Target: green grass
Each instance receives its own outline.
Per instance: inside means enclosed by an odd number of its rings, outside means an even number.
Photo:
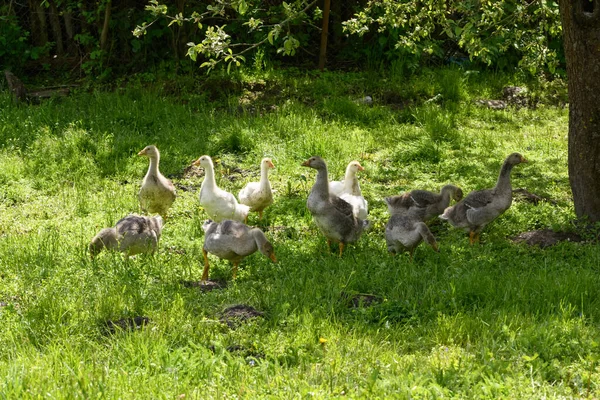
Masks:
[[[467,74],[459,70],[425,71],[411,79],[367,73],[310,73],[269,71],[259,76],[239,74],[228,79],[215,75],[199,82],[185,77],[150,89],[133,84],[113,92],[84,92],[32,106],[16,106],[6,93],[0,94],[0,315],[0,398],[176,398],[184,393],[187,398],[335,398],[551,398],[594,397],[599,391],[600,254],[597,244],[563,243],[545,250],[513,244],[508,238],[524,231],[542,228],[571,229],[574,216],[567,176],[567,110],[544,104],[535,109],[486,110],[475,105],[473,99],[498,97],[503,84],[516,83],[514,78],[490,74]],[[383,197],[416,188],[437,190],[446,183],[455,183],[467,191],[494,185],[503,158],[517,150],[532,162],[514,168],[513,185],[554,199],[558,204],[517,202],[482,233],[483,245],[470,246],[464,233],[438,223],[432,228],[441,248],[439,255],[426,246],[417,248],[413,263],[406,255],[393,257],[387,253],[382,231],[388,216]],[[227,289],[205,293],[183,286],[182,281],[199,281],[202,269],[202,223],[206,217],[196,198],[201,178],[183,179],[182,170],[203,153],[222,160],[216,175],[220,185],[236,194],[247,180],[257,180],[260,157],[271,156],[276,166],[270,177],[277,196],[261,224],[253,214],[249,223],[260,225],[274,244],[279,263],[274,264],[257,253],[243,261],[236,281],[231,281],[231,265],[211,256],[211,278],[230,281]],[[156,257],[142,256],[125,261],[119,254],[104,253],[92,262],[87,255],[86,245],[99,229],[138,209],[136,194],[148,162],[135,154],[149,143],[161,149],[161,171],[181,186]],[[327,249],[304,204],[316,174],[299,164],[315,153],[327,159],[332,179],[340,179],[349,160],[357,159],[367,169],[359,176],[375,227],[340,258]],[[245,303],[265,312],[265,316],[232,330],[217,320],[226,305]],[[152,320],[144,329],[105,335],[104,321],[144,315]],[[342,293],[371,293],[384,299],[371,307],[351,308]],[[368,93],[375,99],[373,108],[354,102]],[[250,171],[246,178],[234,172],[233,166]],[[441,101],[423,104],[441,92]]]

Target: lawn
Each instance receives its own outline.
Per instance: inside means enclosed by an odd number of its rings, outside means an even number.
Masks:
[[[553,104],[550,88],[530,90],[542,101],[534,108],[489,109],[476,104],[477,99],[499,98],[503,85],[520,83],[516,77],[444,68],[408,77],[371,72],[305,73],[296,71],[249,73],[157,80],[150,76],[138,76],[107,90],[84,90],[37,105],[15,105],[6,91],[0,94],[0,398],[475,398],[592,398],[600,392],[600,254],[596,242],[564,243],[544,249],[515,243],[510,239],[522,232],[538,229],[575,230],[574,214],[567,172],[567,109]],[[481,244],[470,247],[467,234],[439,221],[431,227],[440,247],[439,254],[422,244],[413,257],[387,254],[383,231],[388,216],[383,197],[414,189],[437,190],[449,182],[460,186],[464,192],[494,186],[503,158],[517,150],[530,161],[513,169],[513,185],[552,200],[535,204],[516,198],[511,208],[483,231]],[[227,288],[204,293],[194,285],[201,277],[204,212],[196,197],[203,178],[183,171],[203,153],[221,161],[216,166],[217,184],[236,195],[247,181],[258,181],[260,158],[270,156],[276,167],[270,175],[276,198],[261,222],[253,213],[248,223],[262,228],[276,249],[277,264],[257,253],[243,260],[236,280],[231,280],[231,264],[211,256],[211,279],[227,281]],[[86,248],[93,235],[129,213],[139,212],[137,193],[149,161],[135,154],[150,143],[161,149],[161,172],[175,182],[178,193],[156,255],[129,258],[107,251],[91,261]],[[316,172],[299,165],[314,154],[327,160],[331,179],[340,179],[348,162],[356,158],[366,169],[358,175],[374,227],[339,258],[333,246],[329,249],[305,206]],[[246,304],[265,314],[231,327],[219,320],[225,307]],[[106,322],[145,316],[147,324],[137,329],[107,329]],[[375,301],[351,301],[356,294],[374,295]],[[368,94],[374,98],[372,106],[359,101]]]

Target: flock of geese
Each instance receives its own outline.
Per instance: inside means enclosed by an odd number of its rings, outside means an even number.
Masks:
[[[446,185],[437,193],[421,190],[413,190],[404,194],[385,198],[390,216],[385,228],[385,235],[388,251],[394,254],[408,251],[411,258],[416,247],[424,241],[438,252],[438,245],[426,222],[438,217],[447,221],[453,226],[469,232],[470,244],[477,242],[482,229],[508,209],[512,202],[511,171],[514,166],[527,161],[520,153],[513,153],[505,159],[494,188],[472,191],[464,199],[462,190],[455,185]],[[215,180],[214,165],[210,156],[204,155],[192,164],[203,168],[205,173],[199,194],[199,201],[210,219],[202,225],[205,232],[203,246],[204,268],[201,280],[208,281],[209,266],[208,253],[232,262],[234,279],[239,264],[245,257],[258,251],[276,263],[274,249],[261,230],[246,225],[249,212],[258,212],[261,219],[266,208],[273,203],[273,194],[268,177],[269,170],[275,166],[270,158],[261,159],[261,181],[248,183],[239,193],[237,200],[233,194],[219,188]],[[340,258],[346,244],[356,242],[371,225],[368,219],[368,202],[363,198],[356,174],[365,169],[356,161],[349,162],[343,181],[329,181],[326,162],[321,157],[313,156],[301,165],[317,170],[316,180],[307,199],[307,206],[317,226],[326,237],[328,245],[338,242]],[[142,253],[153,253],[157,248],[168,211],[176,198],[175,186],[159,172],[160,152],[151,144],[137,154],[149,158],[149,166],[138,195],[140,206],[144,213],[159,214],[154,216],[129,215],[118,221],[114,227],[102,229],[92,240],[89,246],[90,256],[95,257],[103,248],[123,252],[126,257]],[[457,203],[449,207],[452,199]]]

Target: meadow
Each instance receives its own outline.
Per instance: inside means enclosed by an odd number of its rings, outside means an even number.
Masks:
[[[474,103],[479,98],[499,98],[503,85],[523,83],[513,76],[448,69],[423,71],[414,76],[364,72],[326,73],[269,71],[160,80],[141,74],[108,90],[83,90],[36,105],[16,105],[6,91],[0,93],[0,398],[448,398],[593,398],[600,393],[600,252],[595,241],[565,242],[545,249],[514,243],[510,238],[534,229],[576,230],[567,170],[567,108],[543,100],[534,108],[487,109]],[[387,254],[383,231],[388,216],[383,197],[414,189],[436,190],[450,182],[468,191],[493,186],[504,158],[517,150],[530,161],[513,169],[513,185],[553,200],[535,204],[516,198],[511,208],[483,231],[481,244],[470,246],[467,235],[441,222],[431,225],[441,250],[439,254],[422,244],[413,257]],[[260,158],[270,156],[276,168],[269,173],[276,199],[261,221],[252,213],[248,222],[262,228],[275,247],[277,264],[256,253],[243,261],[236,280],[231,280],[231,264],[211,256],[211,279],[227,281],[227,288],[204,292],[192,284],[201,278],[204,213],[196,196],[203,178],[185,171],[203,153],[221,160],[216,167],[218,185],[236,194],[246,182],[258,180]],[[135,154],[150,143],[161,149],[161,172],[176,184],[178,193],[156,255],[129,258],[107,251],[91,261],[86,246],[98,230],[139,209],[136,195],[149,161]],[[359,176],[374,227],[339,257],[316,228],[305,204],[316,173],[299,165],[314,154],[327,160],[331,179],[340,179],[349,160],[357,159],[366,168]],[[232,327],[219,321],[223,309],[234,304],[248,304],[265,315]],[[144,316],[149,320],[144,327],[107,332],[106,321]],[[542,100],[555,96],[549,87],[530,91]],[[376,296],[376,302],[352,301],[359,294]],[[374,98],[372,106],[358,101],[368,94]]]

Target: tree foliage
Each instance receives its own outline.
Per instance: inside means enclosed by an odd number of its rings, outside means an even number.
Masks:
[[[551,73],[555,73],[562,59],[561,44],[561,30],[558,4],[554,1],[544,0],[540,1],[506,0],[502,1],[484,0],[372,0],[351,19],[344,23],[344,29],[351,34],[364,35],[374,30],[379,34],[392,31],[396,39],[394,49],[414,55],[427,55],[443,58],[455,56],[460,53],[472,60],[501,68],[514,65],[524,68],[534,74],[545,68]]]
[[[322,0],[213,0],[209,2],[194,0],[152,0],[148,2],[97,0],[44,0],[24,2],[10,2],[0,5],[0,63],[2,67],[20,68],[36,62],[48,67],[62,61],[69,62],[69,69],[89,75],[105,76],[117,68],[122,72],[142,69],[149,65],[168,64],[177,68],[191,66],[189,59],[210,70],[221,64],[229,68],[241,65],[250,56],[261,54],[267,59],[278,60],[285,56],[293,62],[316,61],[322,20]],[[335,0],[332,4],[328,46],[329,68],[351,64],[360,66],[409,60],[414,69],[429,63],[468,62],[502,69],[519,68],[533,74],[543,72],[562,73],[564,69],[560,23],[557,3],[552,0],[484,0],[348,0],[343,2]]]

